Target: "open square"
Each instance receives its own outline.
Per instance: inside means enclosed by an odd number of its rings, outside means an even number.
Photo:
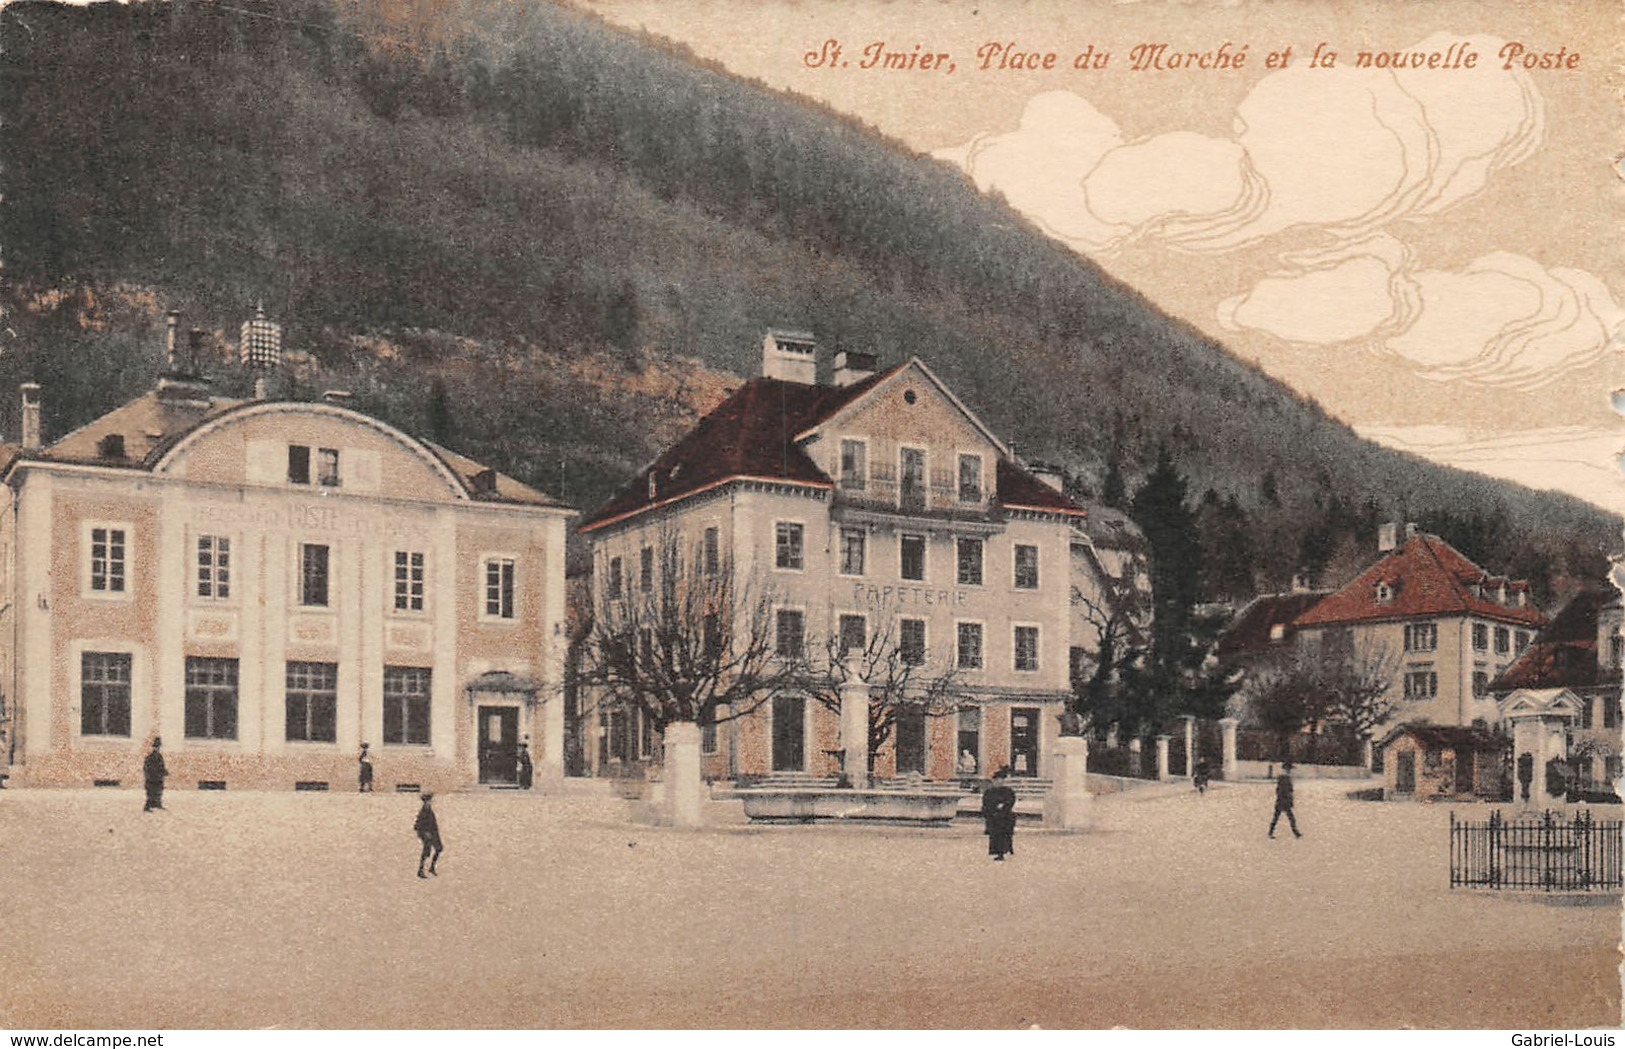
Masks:
[[[1306,781],[1300,787],[1301,840],[1265,838],[1272,797],[1268,784],[1218,784],[1205,795],[1170,786],[1096,798],[1097,830],[1068,836],[1021,826],[1010,862],[990,863],[977,823],[937,830],[894,827],[720,825],[695,833],[634,826],[623,800],[493,793],[442,794],[435,801],[447,847],[438,879],[415,878],[414,795],[169,792],[164,812],[143,814],[135,791],[10,791],[0,796],[0,827],[10,890],[1,896],[0,1013],[11,1027],[1012,1027],[1576,1027],[1619,1022],[1619,905],[1579,906],[1448,889],[1447,806],[1352,802],[1346,783]],[[1483,819],[1487,805],[1455,809]]]

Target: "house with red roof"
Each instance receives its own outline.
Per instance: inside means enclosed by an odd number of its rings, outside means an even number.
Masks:
[[[820,382],[819,346],[808,332],[769,331],[763,341],[763,373],[744,384],[584,521],[598,593],[652,585],[664,549],[695,549],[697,571],[720,562],[773,600],[774,640],[787,659],[838,639],[844,649],[878,637],[892,638],[905,660],[951,671],[969,701],[947,717],[903,713],[887,752],[874,755],[877,775],[917,773],[936,780],[1008,767],[1017,775],[1044,776],[1068,696],[1076,637],[1074,587],[1097,587],[1101,580],[1077,578],[1091,563],[1080,527],[1086,513],[1038,470],[1028,466],[918,357],[879,371],[874,355],[842,350]],[[839,769],[839,717],[807,697],[783,695],[748,715],[703,728],[702,772],[713,780],[778,772],[833,776]],[[644,760],[659,749],[635,711],[606,708],[587,726],[589,755],[602,771]]]
[[[1490,726],[1497,721],[1497,706],[1489,685],[1527,647],[1544,619],[1529,599],[1527,583],[1489,573],[1439,537],[1408,529],[1401,543],[1390,524],[1379,538],[1379,559],[1350,582],[1326,596],[1296,617],[1290,627],[1305,643],[1341,645],[1341,649],[1385,654],[1396,666],[1393,690],[1399,706],[1390,723],[1423,722],[1437,725]]]
[[[1600,585],[1581,590],[1558,612],[1522,654],[1490,683],[1490,691],[1502,701],[1519,691],[1567,690],[1579,700],[1579,711],[1566,732],[1566,754],[1578,760],[1581,787],[1588,790],[1601,781],[1613,782],[1621,776],[1621,669],[1625,659],[1625,637],[1621,633],[1623,613],[1619,591]]]
[[[12,779],[23,784],[139,787],[143,757],[160,737],[172,788],[355,789],[361,745],[368,744],[378,789],[516,783],[519,750],[528,743],[542,777],[563,775],[564,529],[573,512],[546,493],[352,408],[337,390],[319,402],[223,397],[176,352],[177,314],[171,313],[166,339],[169,367],[152,390],[69,433],[50,435],[48,391],[24,385],[21,442],[3,447],[0,470],[8,512],[0,515],[0,740]]]

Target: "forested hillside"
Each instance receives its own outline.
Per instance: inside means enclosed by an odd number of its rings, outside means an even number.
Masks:
[[[812,329],[828,345],[923,357],[1026,457],[1061,462],[1084,492],[1125,504],[1165,447],[1186,478],[1212,553],[1204,585],[1210,597],[1281,585],[1301,563],[1326,574],[1369,549],[1375,520],[1401,516],[1426,523],[1487,565],[1561,588],[1572,573],[1596,573],[1617,539],[1617,519],[1577,500],[1515,488],[1380,449],[1197,332],[1169,319],[940,163],[914,155],[848,118],[734,78],[673,49],[546,3],[472,6],[414,26],[325,0],[178,2],[72,7],[17,2],[0,11],[0,92],[6,328],[0,383],[44,382],[49,431],[60,433],[146,387],[155,368],[162,311],[173,306],[210,332],[223,384],[246,384],[227,363],[237,327],[259,300],[316,364],[290,391],[347,386],[367,408],[590,508],[755,365],[761,331],[772,324]],[[0,426],[15,433],[15,409],[6,396]]]

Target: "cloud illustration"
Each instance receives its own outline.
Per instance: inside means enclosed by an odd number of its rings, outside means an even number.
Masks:
[[[1219,322],[1232,330],[1250,329],[1302,346],[1361,345],[1405,359],[1429,379],[1532,389],[1561,379],[1570,370],[1591,364],[1625,344],[1625,313],[1608,288],[1593,275],[1573,268],[1548,268],[1523,255],[1496,251],[1476,258],[1459,270],[1420,269],[1397,239],[1381,236],[1319,254],[1290,256],[1293,268],[1262,278],[1251,291],[1219,303]]]
[[[1473,69],[1388,71],[1353,68],[1351,54],[1335,69],[1309,69],[1304,63],[1262,76],[1238,106],[1230,139],[1173,130],[1128,143],[1115,122],[1074,93],[1048,92],[1031,98],[1018,127],[1009,133],[984,135],[935,155],[960,165],[983,190],[996,190],[1052,233],[1085,253],[1108,254],[1142,239],[1194,254],[1227,251],[1294,229],[1315,229],[1340,240],[1359,240],[1395,221],[1433,215],[1476,195],[1495,172],[1531,156],[1543,137],[1545,107],[1528,74],[1485,61]],[[1503,42],[1496,38],[1434,34],[1408,50],[1441,52],[1462,38],[1484,55],[1493,55]]]

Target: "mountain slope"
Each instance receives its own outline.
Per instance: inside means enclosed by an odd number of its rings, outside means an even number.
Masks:
[[[1391,516],[1479,523],[1476,559],[1516,571],[1591,572],[1618,536],[1615,519],[1576,500],[1513,488],[1380,449],[1040,234],[1001,202],[979,196],[954,169],[908,153],[851,120],[731,77],[682,53],[551,5],[337,6],[320,0],[222,5],[180,2],[67,8],[24,2],[0,10],[0,90],[5,202],[0,215],[13,343],[0,360],[0,381],[43,378],[59,431],[137,391],[150,373],[158,310],[179,305],[225,343],[258,299],[321,364],[308,383],[355,386],[364,405],[554,491],[590,507],[719,395],[726,376],[752,373],[762,328],[789,324],[893,360],[919,353],[1028,457],[1058,460],[1087,488],[1099,489],[1114,458],[1132,481],[1166,444],[1198,490],[1235,494],[1292,545],[1321,523],[1335,501]],[[1293,566],[1277,555],[1264,582],[1279,581]]]

